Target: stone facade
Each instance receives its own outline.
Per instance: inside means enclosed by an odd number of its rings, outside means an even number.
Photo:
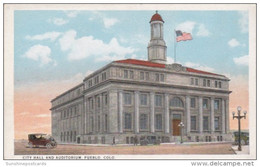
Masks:
[[[181,131],[178,125],[181,122],[185,123],[182,132],[184,137],[184,141],[227,141],[231,139],[229,132],[229,92],[229,79],[222,75],[197,70],[177,64],[166,65],[160,64],[148,54],[148,61],[130,59],[115,61],[96,71],[84,79],[82,83],[58,96],[52,100],[52,136],[60,143],[87,143],[91,144],[95,143],[112,144],[113,140],[117,143],[134,143],[134,137],[140,138],[146,136],[154,137],[162,142],[175,142],[180,140]],[[157,17],[149,23],[157,22],[163,23],[162,19]],[[165,53],[162,57],[163,62],[167,60]]]

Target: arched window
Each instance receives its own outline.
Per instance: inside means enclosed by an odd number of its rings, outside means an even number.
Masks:
[[[183,108],[184,106],[183,102],[179,97],[176,97],[172,98],[170,102],[170,106],[176,107],[180,107]]]

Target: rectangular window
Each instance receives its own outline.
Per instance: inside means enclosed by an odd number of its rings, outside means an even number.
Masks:
[[[144,80],[144,72],[140,72],[140,79],[143,80]]]
[[[130,93],[124,93],[124,104],[127,105],[131,105],[132,103],[132,97]]]
[[[130,71],[130,79],[134,79],[134,72],[132,71]]]
[[[218,86],[218,81],[215,81],[215,88],[219,87]]]
[[[158,81],[159,83],[159,74],[157,72],[155,75],[155,81]]]
[[[158,130],[162,130],[162,115],[161,114],[157,114],[155,117],[156,121],[155,120],[156,126],[157,131]]]
[[[107,105],[108,103],[108,95],[106,93],[104,96],[104,104]]]
[[[124,78],[128,78],[128,70],[124,70]]]
[[[155,106],[162,106],[162,96],[160,95],[155,95]]]
[[[222,86],[222,82],[219,82],[219,88],[223,87]]]
[[[219,117],[215,117],[214,121],[215,129],[216,130],[220,130],[219,123]]]
[[[194,85],[194,78],[191,78],[191,80],[190,84],[193,85]]]
[[[108,117],[106,113],[105,116],[105,127],[104,129],[107,133],[108,127]]]
[[[214,110],[219,110],[220,106],[220,101],[218,100],[214,100]]]
[[[89,87],[93,86],[92,85],[92,80],[89,80]]]
[[[98,126],[98,131],[100,131],[100,116],[98,114],[98,118],[97,123],[98,123],[97,128]]]
[[[196,130],[196,116],[191,116],[191,130]]]
[[[203,129],[204,131],[208,131],[209,129],[209,125],[208,116],[204,116],[203,119]]]
[[[96,97],[97,101],[97,106],[99,109],[101,105],[100,104],[100,97],[98,96]]]
[[[143,105],[147,105],[147,94],[141,94],[140,97],[140,104]]]
[[[125,120],[124,125],[124,129],[131,129],[132,127],[132,115],[129,113],[125,113]]]
[[[207,87],[210,87],[210,80],[207,80]]]
[[[91,130],[93,133],[94,129],[94,121],[93,116],[90,117],[91,126]]]
[[[195,85],[196,85],[200,84],[198,82],[198,78],[196,78],[195,81]]]
[[[103,73],[102,74],[102,81],[106,80],[106,72],[105,72]]]
[[[208,109],[208,99],[203,99],[203,109]]]
[[[196,99],[194,98],[190,98],[190,106],[191,108],[195,108],[196,106]]]
[[[99,76],[96,76],[95,79],[95,84],[98,84],[99,82]]]
[[[160,74],[160,81],[163,82],[164,82],[164,74]]]
[[[146,80],[149,80],[149,72],[146,72],[145,75]]]
[[[203,79],[203,86],[206,86],[206,79]]]
[[[140,129],[144,129],[142,130],[147,129],[148,119],[148,118],[147,114],[140,114]]]

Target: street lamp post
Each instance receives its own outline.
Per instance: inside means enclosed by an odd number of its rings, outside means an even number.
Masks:
[[[183,142],[183,129],[184,125],[183,122],[180,122],[178,126],[180,127],[181,135],[181,145]]]
[[[247,112],[246,111],[242,112],[245,114],[242,116],[240,115],[241,113],[242,108],[239,106],[237,108],[237,116],[235,116],[235,112],[232,112],[233,118],[234,120],[235,118],[238,119],[238,132],[239,130],[238,135],[238,150],[241,151],[242,151],[241,146],[241,126],[240,121],[242,118],[246,119],[246,116]]]

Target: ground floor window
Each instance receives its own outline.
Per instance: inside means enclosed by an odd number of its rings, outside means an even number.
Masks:
[[[143,129],[147,129],[148,118],[147,114],[141,114],[140,117],[140,129],[145,130]]]
[[[125,113],[125,118],[124,122],[125,120],[124,125],[124,129],[131,129],[132,127],[132,117],[131,113]]]
[[[156,122],[155,120],[156,126],[157,131],[158,130],[162,130],[162,114],[158,114],[155,116]]]
[[[215,129],[216,130],[220,130],[219,121],[219,117],[215,117],[214,121]]]
[[[204,116],[203,119],[203,129],[204,131],[208,131],[209,129],[209,123],[208,116]]]
[[[191,116],[191,130],[195,131],[196,129],[196,116]]]

